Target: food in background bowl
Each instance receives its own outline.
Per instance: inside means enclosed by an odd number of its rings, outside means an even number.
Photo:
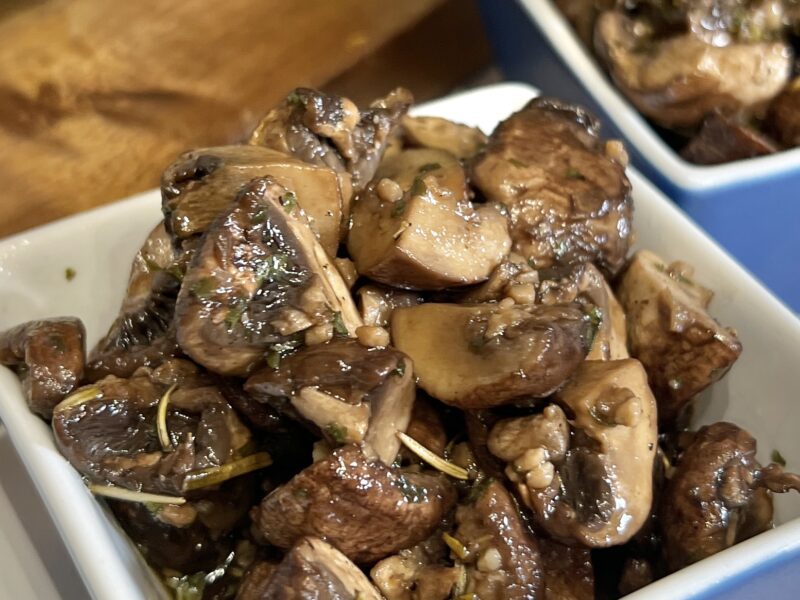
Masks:
[[[51,420],[57,444],[94,493],[105,497],[125,529],[178,597],[279,598],[298,588],[345,598],[543,597],[547,589],[593,597],[592,564],[610,546],[621,563],[612,592],[628,591],[771,527],[771,494],[798,487],[797,477],[754,461],[755,440],[729,422],[686,433],[681,423],[695,396],[725,374],[742,351],[735,332],[717,324],[707,312],[712,293],[694,280],[690,267],[641,250],[629,258],[633,209],[621,143],[601,140],[595,119],[579,108],[546,98],[533,100],[484,139],[479,131],[446,121],[404,117],[411,98],[401,90],[361,112],[344,99],[299,89],[263,120],[248,146],[201,150],[182,157],[164,173],[164,222],[151,233],[136,256],[123,308],[105,339],[85,359],[81,323],[67,319],[28,323],[0,335],[0,359],[20,372],[32,408]],[[254,146],[280,153],[252,160]]]
[[[685,159],[698,164],[717,164],[769,154],[798,146],[796,115],[800,108],[799,80],[794,57],[800,31],[796,2],[789,0],[712,0],[665,2],[658,0],[558,0],[558,4],[588,48],[592,49],[616,85],[632,104],[662,132],[665,138]]]

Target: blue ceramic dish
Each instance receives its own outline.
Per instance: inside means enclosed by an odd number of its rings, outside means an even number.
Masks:
[[[773,155],[716,166],[699,166],[688,163],[670,148],[639,113],[615,88],[551,0],[478,0],[500,64],[508,78],[534,83],[544,93],[579,103],[591,108],[605,123],[605,136],[618,136],[626,141],[634,164],[797,313],[800,309],[800,148]]]

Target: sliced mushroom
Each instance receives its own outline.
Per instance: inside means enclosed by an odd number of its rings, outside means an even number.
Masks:
[[[719,325],[706,311],[713,292],[693,281],[691,268],[684,263],[667,264],[654,253],[642,250],[635,255],[617,289],[618,297],[625,311],[628,325],[628,343],[632,356],[641,361],[647,371],[651,387],[658,401],[659,420],[663,424],[671,423],[692,398],[725,374],[741,353],[742,347],[734,332]]]
[[[587,263],[570,270],[564,277],[553,276],[552,278],[542,272],[537,295],[538,300],[544,304],[563,304],[575,301],[588,300],[593,306],[590,317],[595,321],[596,328],[587,360],[617,360],[629,357],[627,346],[626,318],[623,310],[613,293],[605,278],[593,264]]]
[[[415,292],[395,289],[373,284],[368,284],[359,288],[357,292],[359,309],[363,322],[367,326],[385,327],[389,325],[392,313],[395,308],[421,304],[423,299],[421,295]]]
[[[439,117],[418,117],[404,116],[402,124],[406,142],[410,146],[444,150],[462,161],[471,158],[486,144],[488,138],[479,128],[471,127]]]
[[[53,432],[60,451],[78,471],[94,482],[119,486],[130,490],[181,497],[187,487],[187,479],[202,478],[203,470],[221,467],[245,456],[251,436],[217,388],[190,363],[174,359],[153,371],[143,368],[130,379],[122,379],[111,376],[76,391],[55,408],[53,416]],[[165,403],[166,412],[159,426],[159,405]]]
[[[623,544],[638,531],[649,517],[653,493],[652,475],[657,439],[655,400],[648,387],[646,373],[637,360],[628,359],[616,361],[585,361],[555,398],[569,415],[573,430],[568,449],[562,458],[544,446],[528,451],[511,464],[508,472],[524,501],[532,510],[536,521],[557,540],[595,548]]]
[[[252,134],[250,144],[264,146],[295,157],[307,163],[331,168],[337,172],[348,172],[352,177],[352,184],[356,191],[363,189],[373,177],[386,147],[401,119],[413,102],[410,92],[399,87],[384,98],[374,101],[369,108],[361,111],[349,99],[304,88],[298,88],[288,95],[282,104],[268,113],[261,121]]]
[[[668,568],[673,571],[703,559],[771,527],[772,521],[772,499],[768,491],[780,493],[793,489],[800,491],[800,475],[784,474],[778,465],[772,464],[762,470],[756,459],[756,440],[745,431],[731,423],[721,422],[700,429],[687,449],[683,452],[666,487],[660,511],[665,554]]]
[[[281,152],[260,146],[238,145],[206,148],[186,152],[164,171],[161,182],[162,207],[170,233],[180,239],[203,233],[209,228],[219,214],[226,209],[240,188],[255,178],[269,176],[295,195],[296,202],[306,214],[312,229],[318,236],[323,247],[330,256],[335,256],[341,238],[344,233],[352,193],[349,175],[304,162]]]
[[[86,380],[95,381],[109,375],[129,378],[138,367],[155,367],[164,360],[176,355],[179,351],[176,339],[174,319],[175,305],[187,264],[194,248],[176,250],[162,220],[150,233],[134,258],[125,297],[117,317],[106,334],[95,346],[90,353],[86,371]]]
[[[414,307],[396,309],[392,316],[392,337],[397,348],[412,358],[420,386],[433,397],[448,404],[464,409],[488,408],[526,397],[545,397],[562,385],[587,354],[591,326],[588,317],[576,306],[519,306],[503,307],[497,304],[460,305],[428,303]]]
[[[225,375],[246,375],[263,362],[269,353],[280,354],[303,343],[304,333],[315,327],[326,327],[330,335],[335,327],[348,335],[354,335],[361,321],[346,285],[284,188],[269,178],[254,179],[243,188],[227,211],[221,214],[207,232],[187,271],[177,302],[177,339],[183,351],[209,370]]]
[[[491,480],[477,491],[474,502],[457,507],[455,518],[457,527],[453,537],[463,550],[463,555],[458,557],[467,567],[467,584],[465,592],[483,600],[526,600],[539,597],[543,590],[543,567],[537,541],[527,528],[512,497],[500,482]]]
[[[767,118],[767,126],[769,130],[781,143],[790,148],[800,146],[800,77],[797,77],[777,96],[773,100],[770,105]],[[798,14],[800,14],[800,2],[797,6]]]
[[[376,178],[356,200],[352,209],[352,222],[347,245],[359,273],[386,284],[407,289],[439,289],[473,284],[485,280],[508,252],[510,246],[506,218],[493,205],[473,205],[468,199],[468,187],[463,167],[452,155],[442,150],[410,149],[385,160],[377,171]]]
[[[754,43],[735,43],[722,47],[707,43],[692,32],[658,40],[648,29],[647,25],[618,11],[607,11],[598,20],[595,33],[596,50],[620,90],[643,114],[665,127],[696,127],[713,109],[754,111],[763,106],[783,88],[791,74],[792,52],[786,42],[766,41]]]
[[[715,111],[705,117],[699,131],[681,151],[681,155],[687,160],[696,164],[720,164],[760,156],[768,155],[780,151],[775,142],[771,140],[740,118]]]
[[[85,359],[85,331],[82,322],[76,318],[67,317],[27,322],[0,333],[0,364],[13,368],[20,375],[24,395],[31,410],[46,419],[50,419],[54,407],[79,385],[83,376]]]
[[[517,304],[533,304],[536,300],[536,287],[539,283],[539,273],[533,269],[525,258],[512,251],[493,271],[485,282],[468,290],[458,300],[464,303],[481,303],[498,301],[510,296]]]
[[[539,542],[543,568],[544,580],[544,600],[595,600],[594,573],[590,549],[577,546],[568,546],[543,537]]]
[[[430,539],[411,548],[405,549],[396,555],[381,560],[370,571],[370,577],[386,600],[446,600],[459,597],[464,588],[466,572],[462,565],[449,566],[444,559],[448,550],[442,539],[441,532],[436,532]]]
[[[289,548],[303,536],[313,535],[325,539],[356,563],[373,562],[426,539],[440,524],[443,517],[454,501],[454,490],[442,477],[420,473],[405,473],[388,467],[380,461],[368,459],[358,447],[348,444],[301,472],[290,481],[267,496],[253,513],[253,519],[261,534],[272,544],[281,548]]]
[[[283,360],[278,368],[266,367],[249,378],[245,386],[246,391],[261,402],[291,410],[293,415],[313,425],[333,446],[351,443],[364,444],[364,451],[369,457],[376,456],[387,465],[392,464],[401,445],[396,432],[405,432],[411,418],[415,392],[413,363],[408,357],[391,348],[366,348],[357,341],[338,339],[327,343],[304,348]],[[280,406],[288,400],[288,406]]]
[[[507,463],[512,463],[530,451],[545,451],[549,461],[563,461],[569,448],[570,428],[565,412],[555,404],[550,404],[539,414],[511,418],[500,420],[493,425],[487,440],[487,447],[492,454]]]
[[[474,183],[489,200],[502,203],[508,209],[513,250],[529,261],[534,268],[541,269],[556,265],[571,265],[592,261],[608,272],[615,273],[624,263],[631,237],[632,203],[629,184],[619,150],[601,141],[598,122],[583,109],[548,98],[537,98],[501,123],[491,135],[487,146],[474,162],[472,172]]]
[[[363,572],[345,556],[331,545],[315,537],[303,537],[288,551],[279,565],[275,569],[270,565],[252,570],[243,582],[237,596],[237,600],[381,600],[381,596]]]

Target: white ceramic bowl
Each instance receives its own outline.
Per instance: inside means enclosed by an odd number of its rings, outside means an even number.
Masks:
[[[729,419],[749,429],[761,442],[759,458],[766,461],[774,448],[779,448],[792,467],[800,467],[800,438],[794,429],[800,421],[800,403],[796,402],[796,390],[800,388],[800,322],[634,170],[630,174],[636,206],[635,225],[641,245],[655,250],[669,260],[681,258],[696,265],[698,278],[717,292],[712,311],[721,321],[737,327],[744,346],[743,355],[725,379],[714,387],[698,413],[698,423]],[[154,191],[0,241],[0,329],[31,319],[72,314],[84,319],[90,345],[102,335],[114,317],[122,298],[131,258],[151,227],[160,219],[158,191]],[[132,545],[114,523],[108,512],[87,491],[80,477],[57,452],[48,426],[28,411],[15,375],[0,367],[0,416],[51,514],[89,590],[96,599],[133,600],[159,598],[162,591]],[[776,503],[779,527],[662,580],[631,597],[665,600],[693,597],[800,553],[800,497],[780,497]],[[502,84],[472,91],[418,107],[417,113],[443,116],[491,130],[498,121],[533,97],[535,89],[519,84]],[[78,273],[72,281],[65,280],[65,269],[69,267]]]
[[[590,107],[603,120],[606,136],[618,136],[626,141],[634,164],[695,220],[796,311],[800,311],[800,277],[786,275],[800,257],[800,238],[796,231],[800,221],[800,148],[762,157],[715,166],[698,166],[683,160],[661,137],[615,87],[583,44],[552,0],[479,0],[485,22],[503,70],[509,78],[530,82],[546,93]]]

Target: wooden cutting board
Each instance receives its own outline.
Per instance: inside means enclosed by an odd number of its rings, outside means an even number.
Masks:
[[[262,113],[297,85],[321,86],[364,102],[399,84],[409,87],[421,101],[444,93],[490,64],[490,54],[473,0],[246,0],[165,2],[158,0],[4,0],[0,8],[0,237],[155,186],[162,170],[177,154],[189,148],[234,142],[242,138]]]

